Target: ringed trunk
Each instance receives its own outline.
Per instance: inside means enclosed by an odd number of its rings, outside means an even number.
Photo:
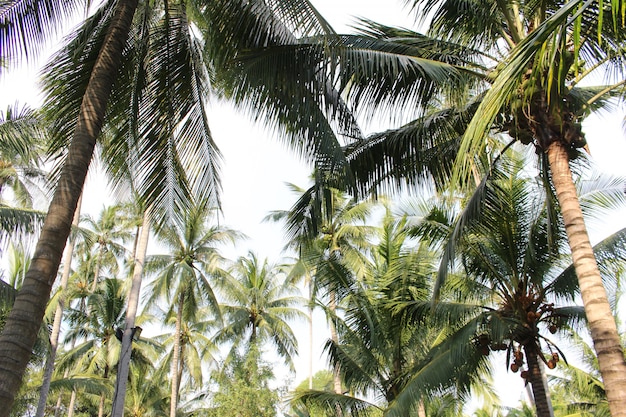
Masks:
[[[539,362],[538,356],[542,352],[536,352],[534,346],[529,345],[525,345],[524,348],[526,359],[528,366],[528,381],[531,385],[534,403],[537,415],[537,417],[554,417],[553,411],[551,405],[549,394],[544,383],[543,374]]]
[[[125,327],[122,339],[122,343],[120,357],[116,379],[116,385],[113,400],[112,412],[111,417],[122,417],[124,412],[124,408],[132,348],[132,342],[133,336],[136,330],[135,322],[138,306],[144,262],[146,258],[150,227],[150,210],[146,210],[141,228],[141,233],[138,233],[138,241],[131,286],[128,298],[128,307],[126,312]]]
[[[184,295],[181,294],[179,302],[175,326],[175,330],[173,351],[171,361],[171,388],[170,411],[170,417],[176,417],[177,404],[178,400],[178,368],[180,353],[180,345],[182,321],[182,314],[184,303]]]
[[[64,254],[63,270],[60,287],[61,295],[59,298],[55,313],[50,339],[50,351],[46,361],[42,385],[40,389],[40,393],[38,405],[35,417],[43,417],[44,415],[53,373],[61,327],[61,323],[63,315],[65,302],[65,293],[71,270],[71,264],[74,247],[74,238],[70,238]],[[81,201],[79,200],[74,216],[73,225],[78,226],[81,208]]]
[[[121,61],[123,49],[129,33],[138,0],[119,0],[107,34],[95,64],[82,102],[78,120],[68,152],[67,158],[40,234],[30,268],[26,274],[22,288],[19,292],[0,339],[0,403],[4,405],[0,409],[0,417],[7,417],[19,388],[37,336],[49,298],[52,285],[56,277],[64,248],[69,235],[71,224],[93,154],[97,137],[101,131],[107,104]]]
[[[558,141],[551,144],[547,151],[553,183],[561,209],[571,251],[573,262],[578,279],[583,303],[601,374],[605,388],[609,407],[612,417],[626,416],[626,364],[617,328],[588,235],[569,166],[569,157],[563,145]]]

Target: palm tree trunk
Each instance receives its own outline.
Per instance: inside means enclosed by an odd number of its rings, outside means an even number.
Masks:
[[[333,316],[329,322],[330,331],[331,335],[331,339],[337,346],[339,342],[334,320],[334,316],[336,313],[337,302],[336,301],[336,292],[331,290],[329,296],[329,308]],[[333,377],[334,391],[337,395],[342,393],[342,388],[341,379],[339,374],[339,370],[338,366],[334,366],[333,371]]]
[[[92,293],[96,291],[98,285],[100,270],[102,259],[104,255],[105,249],[104,245],[100,245],[100,247],[97,254],[95,262],[94,274],[92,283],[91,287],[91,291]]]
[[[601,374],[605,386],[611,417],[626,416],[626,364],[616,325],[586,229],[581,209],[569,166],[569,157],[563,145],[557,141],[550,145],[547,152],[554,186],[560,206],[579,283],[583,303]]]
[[[180,296],[178,307],[175,327],[174,342],[171,364],[171,389],[170,412],[170,417],[176,417],[177,404],[178,400],[178,368],[180,352],[180,345],[182,318],[182,314],[184,302],[184,296],[182,293]]]
[[[418,409],[417,411],[418,417],[427,417],[426,412],[424,401],[421,399],[420,398],[418,405]]]
[[[37,409],[35,417],[43,417],[45,412],[45,408],[54,369],[54,362],[55,362],[65,301],[65,293],[71,270],[71,264],[74,246],[74,239],[70,238],[68,245],[65,249],[62,276],[60,287],[61,294],[59,298],[55,313],[53,325],[50,337],[50,351],[46,361],[42,385],[40,389],[40,395]],[[80,215],[81,200],[79,198],[73,221],[73,226],[78,226]]]
[[[56,277],[62,254],[69,235],[71,224],[93,154],[96,140],[101,130],[111,89],[121,63],[122,52],[129,33],[138,0],[120,0],[117,4],[116,9],[84,95],[76,128],[68,152],[66,160],[36,247],[32,262],[0,338],[0,404],[0,417],[7,417],[19,388],[37,336],[49,298],[52,285]]]
[[[104,417],[104,413],[105,393],[103,392],[100,397],[100,399],[98,411],[98,417]],[[104,379],[108,379],[109,368],[108,365],[105,365],[104,374]]]
[[[73,417],[75,409],[75,404],[77,396],[77,393],[75,389],[73,389],[71,394],[70,401],[68,407],[68,416],[66,417]]]
[[[525,345],[524,348],[526,358],[528,365],[528,379],[531,385],[534,403],[537,417],[554,417],[553,411],[550,403],[549,394],[544,383],[542,372],[539,364],[538,357],[541,353],[536,351],[534,347],[535,346]]]
[[[308,381],[309,389],[313,390],[313,281],[309,278],[309,304],[308,308],[309,330],[309,346]]]
[[[135,323],[141,287],[141,282],[144,264],[147,252],[150,228],[150,211],[148,208],[144,215],[136,251],[131,287],[128,298],[128,307],[126,312],[125,327],[122,339],[121,351],[116,380],[116,386],[113,401],[112,412],[111,417],[123,417],[126,392],[132,348],[132,342],[133,336],[136,330]]]

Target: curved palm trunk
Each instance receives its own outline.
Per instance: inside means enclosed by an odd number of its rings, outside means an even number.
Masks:
[[[170,417],[176,417],[177,404],[178,400],[178,367],[180,355],[180,345],[182,321],[182,316],[184,301],[184,296],[182,293],[179,300],[175,326],[174,343],[171,364],[171,389],[170,412]]]
[[[569,158],[566,150],[560,142],[553,142],[547,150],[554,188],[559,201],[572,255],[573,261],[579,284],[590,331],[597,357],[612,417],[626,416],[626,365],[620,340],[607,296],[593,252],[585,225],[569,165]]]
[[[4,405],[0,409],[0,417],[7,417],[10,411],[30,357],[58,269],[64,247],[70,231],[70,226],[92,157],[97,137],[100,133],[113,82],[120,66],[122,53],[132,22],[133,16],[138,4],[138,0],[119,0],[111,24],[92,72],[83,100],[75,132],[68,150],[68,154],[36,247],[32,262],[0,338],[0,403]]]
[[[138,240],[133,273],[131,287],[128,298],[128,307],[126,313],[125,328],[122,339],[121,351],[116,380],[116,386],[113,401],[112,412],[111,417],[119,417],[123,416],[126,393],[132,349],[132,341],[135,330],[135,322],[138,306],[143,268],[147,252],[150,228],[150,211],[149,209],[144,213],[143,223],[141,227],[141,232]]]
[[[553,411],[551,405],[548,391],[544,381],[538,358],[539,353],[536,352],[533,346],[529,345],[523,347],[528,365],[528,380],[531,385],[533,397],[533,401],[536,409],[537,417],[554,417]]]
[[[55,313],[53,325],[50,337],[50,351],[46,361],[42,385],[40,389],[40,395],[37,409],[35,417],[43,417],[53,374],[59,337],[65,302],[65,293],[71,270],[71,262],[73,254],[74,244],[74,239],[70,238],[64,253],[63,269],[60,287],[61,295],[59,298]],[[78,226],[80,215],[81,200],[79,198],[73,221],[73,226]]]

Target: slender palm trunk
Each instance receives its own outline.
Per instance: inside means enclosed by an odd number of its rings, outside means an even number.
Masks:
[[[609,407],[612,417],[626,416],[626,364],[617,328],[600,274],[585,225],[581,209],[569,166],[569,158],[566,150],[560,142],[553,142],[548,149],[548,157],[554,186],[560,206],[568,238],[576,273],[578,278],[582,299],[607,396]]]
[[[10,411],[20,385],[36,339],[50,294],[51,288],[56,276],[73,218],[93,153],[97,137],[100,133],[113,82],[120,66],[123,49],[129,33],[138,0],[120,0],[117,4],[116,9],[84,95],[75,132],[68,150],[68,154],[44,223],[35,251],[32,262],[0,338],[0,405],[0,417],[7,417]]]
[[[135,330],[135,322],[138,306],[144,262],[146,258],[150,227],[150,210],[146,210],[142,224],[136,251],[131,287],[128,298],[128,307],[126,313],[125,328],[122,339],[121,351],[116,380],[116,386],[113,400],[112,413],[112,417],[123,417],[126,392],[132,348],[132,341]]]
[[[61,409],[62,401],[62,395],[58,395],[58,396],[54,411],[54,417],[59,417]]]
[[[339,370],[338,366],[334,366],[333,371],[333,376],[334,392],[341,395],[342,391],[341,379],[339,374]],[[335,291],[330,291],[329,298],[329,308],[334,317],[336,313],[337,304],[336,299],[336,295]],[[337,346],[339,342],[335,324],[333,316],[329,323],[330,331],[331,335],[331,339]]]
[[[309,330],[309,358],[308,371],[309,389],[313,389],[313,281],[309,278],[309,304],[308,308]]]
[[[37,409],[35,417],[43,417],[45,412],[45,408],[51,383],[60,332],[65,302],[65,293],[71,270],[71,262],[73,254],[74,244],[74,239],[71,237],[64,253],[63,269],[60,287],[61,294],[59,298],[55,313],[53,325],[50,337],[50,351],[45,364],[43,380],[40,390],[40,395]],[[79,199],[73,221],[73,226],[78,226],[80,215],[81,200]]]
[[[100,395],[100,399],[98,411],[98,417],[103,417],[104,415],[104,408],[105,398],[105,394],[104,392]],[[109,370],[109,366],[105,364],[104,375],[104,379],[108,379]]]
[[[423,400],[419,400],[417,413],[418,415],[418,417],[427,417],[426,412],[425,406]]]
[[[335,324],[335,316],[337,307],[336,294],[335,290],[331,290],[329,294],[329,308],[331,312],[332,316],[329,322],[330,331],[331,335],[331,339],[335,345],[339,345],[338,336]],[[338,365],[335,365],[332,370],[333,374],[333,389],[336,394],[343,394],[340,372]],[[343,413],[341,408],[338,403],[335,408],[335,413],[337,417],[342,417]]]
[[[542,372],[539,364],[538,355],[542,353],[536,351],[533,345],[526,345],[524,348],[526,359],[528,366],[528,379],[531,385],[534,403],[537,417],[554,417],[553,411],[550,403],[549,394],[544,383]]]
[[[184,295],[181,293],[179,300],[175,327],[174,342],[171,363],[171,389],[170,412],[170,417],[176,417],[177,404],[178,400],[178,368],[180,353],[180,345],[182,321],[182,316],[184,301]]]
[[[68,413],[67,417],[73,417],[75,409],[75,405],[77,396],[77,394],[76,390],[73,390],[71,394],[70,401],[68,407]]]
[[[180,388],[182,379],[182,376],[185,358],[185,354],[186,344],[184,340],[181,340],[181,343],[179,351],[180,352],[178,362],[177,371],[178,369],[177,380],[177,387]]]
[[[100,245],[97,256],[96,257],[94,271],[93,282],[92,280],[91,291],[92,293],[96,291],[98,284],[102,259],[104,257],[104,253],[106,249],[104,245]]]

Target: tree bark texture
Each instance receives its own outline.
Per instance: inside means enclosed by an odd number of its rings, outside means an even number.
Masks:
[[[572,254],[573,262],[578,279],[583,303],[593,343],[598,359],[600,371],[603,380],[612,417],[626,416],[626,364],[616,325],[587,232],[569,165],[568,153],[560,142],[553,142],[548,148],[548,156],[553,183],[560,206]]]
[[[533,399],[537,417],[554,417],[551,406],[548,392],[544,384],[542,372],[539,363],[538,355],[542,354],[541,352],[537,352],[533,345],[526,345],[524,348],[526,359],[528,366],[528,381],[531,384]]]
[[[65,302],[65,293],[71,270],[71,264],[74,246],[74,238],[70,238],[64,253],[63,269],[60,287],[61,294],[59,298],[55,313],[50,339],[50,351],[46,361],[42,385],[40,389],[40,395],[37,409],[35,417],[43,417],[48,397],[56,356]],[[74,215],[73,224],[76,228],[79,223],[81,207],[80,199]]]
[[[134,13],[137,7],[137,0],[119,0],[111,24],[92,72],[82,103],[77,124],[68,152],[67,158],[45,220],[32,261],[0,339],[0,405],[0,417],[8,417],[16,394],[19,388],[35,342],[49,297],[52,285],[56,277],[64,248],[70,231],[72,219],[79,199],[93,154],[96,140],[101,130],[108,100],[121,63],[122,52],[130,30]]]
[[[150,210],[146,210],[138,240],[133,272],[131,287],[128,298],[128,307],[126,312],[125,327],[122,339],[121,351],[116,380],[116,384],[111,417],[122,417],[124,413],[124,407],[132,349],[132,341],[135,330],[135,321],[137,313],[144,264],[146,257],[149,238],[150,226]]]
[[[170,417],[176,417],[177,404],[178,400],[178,393],[179,389],[178,384],[178,370],[181,346],[180,342],[181,336],[183,308],[185,300],[182,293],[179,300],[176,321],[172,356],[171,361],[171,388],[170,411]]]

